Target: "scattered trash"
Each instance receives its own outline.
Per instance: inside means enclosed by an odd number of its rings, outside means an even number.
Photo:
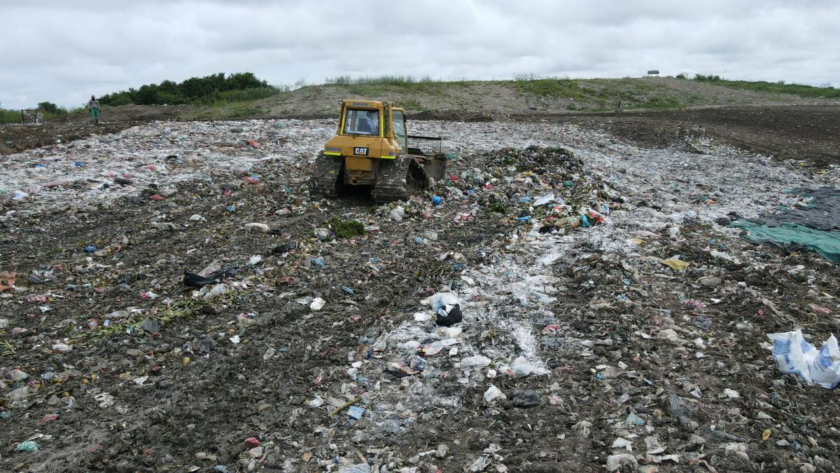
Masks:
[[[661,263],[675,270],[680,271],[686,270],[689,266],[689,263],[681,260],[673,259],[666,259],[661,261]]]
[[[160,122],[10,156],[5,170],[4,265],[0,281],[0,353],[6,368],[0,372],[0,423],[9,422],[11,439],[39,441],[55,470],[125,465],[126,452],[99,438],[84,446],[60,441],[81,413],[94,424],[155,434],[140,442],[128,462],[136,468],[196,471],[397,471],[510,470],[679,470],[738,471],[761,467],[799,472],[806,460],[822,471],[837,462],[829,419],[837,413],[830,402],[802,402],[798,378],[773,374],[755,339],[797,322],[828,338],[839,310],[833,266],[814,253],[749,244],[737,229],[716,224],[810,207],[806,197],[785,191],[813,182],[837,186],[840,171],[772,160],[717,143],[698,155],[678,148],[654,149],[597,131],[555,122],[417,122],[418,128],[445,132],[459,158],[436,185],[393,204],[311,199],[304,179],[326,136],[335,134],[335,121],[241,120],[229,122]],[[803,372],[817,382],[834,370],[809,371],[821,366],[819,345]],[[160,398],[181,401],[183,422],[168,422],[173,412]],[[200,449],[169,448],[178,435],[189,437]],[[77,450],[97,452],[74,467],[69,460]],[[522,427],[515,439],[502,436],[505,424]],[[20,455],[0,461],[0,469],[15,469]],[[562,142],[573,150],[527,146]],[[16,188],[29,194],[23,201],[12,200]],[[253,434],[260,444],[242,445]]]
[[[357,406],[350,406],[348,409],[348,416],[349,416],[357,420],[360,420],[365,411],[365,410]]]
[[[324,306],[326,302],[324,299],[319,298],[315,298],[311,303],[310,305],[310,309],[314,311],[318,311],[322,309]]]
[[[348,466],[341,466],[338,471],[340,473],[371,473],[371,467],[366,463],[361,463],[356,465]]]
[[[489,456],[484,455],[477,458],[469,467],[467,471],[471,473],[483,472],[485,470],[491,465],[491,461]]]
[[[512,402],[515,407],[524,408],[530,408],[535,407],[540,405],[540,395],[536,391],[530,390],[524,391],[519,391],[515,393],[512,399]]]
[[[390,217],[393,221],[397,222],[401,222],[404,218],[405,214],[405,210],[402,206],[398,206],[389,213]]]
[[[30,440],[31,441],[26,441],[19,443],[16,447],[16,451],[23,452],[34,452],[39,450],[40,448],[39,444],[35,442]]]
[[[616,471],[626,466],[630,467],[633,471],[638,469],[638,463],[636,459],[633,455],[629,454],[618,454],[608,456],[606,465],[605,466],[608,472]]]
[[[247,230],[252,231],[264,233],[268,233],[269,231],[269,227],[267,224],[259,223],[249,223],[244,226]]]
[[[0,292],[11,291],[15,289],[16,273],[7,271],[2,271],[0,274]]]
[[[740,398],[740,394],[736,391],[728,388],[724,390],[724,395],[730,399],[736,399]]]
[[[436,323],[441,326],[448,327],[461,322],[463,318],[460,306],[458,303],[453,305],[445,305],[436,310]]]

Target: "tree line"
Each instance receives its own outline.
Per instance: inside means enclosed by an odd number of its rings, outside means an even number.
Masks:
[[[100,104],[114,106],[133,104],[146,105],[180,104],[210,102],[224,100],[239,91],[255,89],[263,89],[270,92],[272,88],[266,81],[258,79],[252,72],[227,74],[219,73],[201,77],[193,77],[179,83],[169,80],[165,80],[158,84],[152,84],[142,85],[139,89],[131,88],[127,90],[104,95],[99,98]]]

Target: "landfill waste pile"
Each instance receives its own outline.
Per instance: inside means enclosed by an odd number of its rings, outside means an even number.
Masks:
[[[840,461],[836,392],[813,385],[812,371],[789,369],[776,341],[801,340],[814,349],[836,330],[840,308],[840,269],[817,253],[752,244],[732,222],[774,214],[800,198],[792,190],[840,187],[840,170],[778,161],[704,139],[670,149],[646,149],[600,132],[562,124],[414,122],[419,135],[447,136],[448,178],[404,201],[378,206],[362,193],[340,200],[310,200],[306,181],[315,156],[335,129],[331,121],[266,120],[237,122],[157,123],[4,157],[0,180],[0,413],[0,471],[375,472],[726,471],[832,471]],[[796,366],[816,367],[820,359],[800,344]]]

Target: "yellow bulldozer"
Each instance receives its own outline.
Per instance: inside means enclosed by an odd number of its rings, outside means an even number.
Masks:
[[[412,188],[426,188],[445,174],[446,158],[442,151],[442,138],[408,135],[407,121],[405,110],[387,102],[354,99],[342,101],[337,134],[325,144],[324,149],[317,158],[310,180],[310,195],[315,198],[322,197],[337,197],[350,187],[368,187],[375,202],[386,202],[407,199]]]

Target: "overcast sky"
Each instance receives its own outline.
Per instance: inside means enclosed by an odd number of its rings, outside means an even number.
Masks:
[[[88,97],[169,79],[177,81],[213,73],[251,71],[272,84],[291,84],[300,79],[319,84],[327,77],[396,74],[439,78],[504,79],[523,73],[547,76],[592,77],[640,76],[649,69],[659,69],[663,75],[701,72],[735,78],[840,85],[840,0],[708,0],[687,2],[675,0],[330,0],[295,1],[277,0],[107,0],[0,0],[0,24],[5,38],[0,43],[0,98],[3,108],[22,108],[47,100],[66,106],[80,106]]]

